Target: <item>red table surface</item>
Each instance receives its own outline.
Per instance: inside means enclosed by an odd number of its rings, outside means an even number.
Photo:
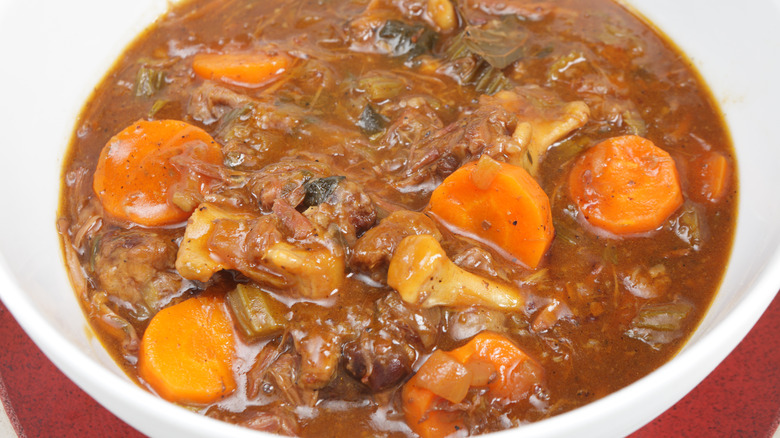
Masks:
[[[780,296],[779,294],[750,333],[714,372],[683,399],[652,422],[633,434],[631,438],[668,437],[772,437],[780,421],[780,316]],[[0,397],[19,437],[135,437],[141,434],[106,410],[69,380],[49,361],[22,330],[4,306],[0,302],[0,337],[3,341],[0,350]]]

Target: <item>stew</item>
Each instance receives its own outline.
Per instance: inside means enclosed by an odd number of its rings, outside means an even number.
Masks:
[[[626,386],[670,360],[696,328],[718,288],[733,240],[737,187],[734,152],[717,106],[687,58],[646,22],[610,0],[409,0],[291,1],[195,0],[178,3],[130,46],[99,85],[78,120],[64,169],[58,225],[73,286],[93,329],[125,372],[148,391],[210,417],[266,432],[302,436],[464,436],[506,429],[567,412]]]

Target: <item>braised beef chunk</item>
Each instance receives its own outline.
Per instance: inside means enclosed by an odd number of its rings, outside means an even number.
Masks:
[[[327,386],[335,375],[340,358],[341,342],[340,337],[329,331],[312,329],[304,330],[293,329],[291,333],[295,343],[295,348],[300,356],[300,373],[298,377],[298,385],[306,389],[316,390]]]
[[[258,201],[261,208],[266,211],[271,210],[275,203],[280,200],[299,210],[310,220],[324,229],[334,226],[348,242],[354,242],[356,238],[373,225],[376,218],[376,213],[373,202],[360,185],[339,175],[333,175],[334,170],[325,164],[295,158],[282,160],[278,163],[267,166],[251,175],[247,185],[249,190]]]
[[[353,245],[357,238],[373,225],[377,216],[373,202],[357,183],[346,180],[341,180],[335,186],[330,194],[318,205],[307,208],[304,213],[310,220],[324,228],[335,226],[349,245]]]
[[[624,388],[663,364],[678,351],[702,317],[719,285],[733,236],[737,188],[734,153],[714,102],[683,54],[613,0],[395,0],[311,1],[190,0],[178,3],[132,46],[96,89],[79,122],[65,166],[58,228],[76,294],[95,332],[130,377],[158,396],[213,418],[263,432],[299,437],[372,436],[391,438],[462,436],[493,432],[552,417]],[[629,210],[628,227],[637,224],[645,191],[676,195],[650,227],[623,230],[620,219]],[[715,166],[724,170],[721,191],[706,179]],[[169,341],[164,365],[154,363],[155,349]],[[629,208],[590,209],[620,201]],[[198,376],[197,384],[179,384],[182,376]],[[674,179],[652,172],[662,163]]]
[[[310,181],[330,176],[332,171],[327,165],[298,158],[288,158],[262,168],[260,171],[252,173],[248,183],[248,188],[265,211],[269,211],[277,199],[282,199],[295,208],[302,203],[307,196],[306,185]]]
[[[382,140],[382,144],[389,148],[397,148],[404,151],[414,147],[443,127],[443,123],[435,112],[424,100],[421,102],[415,100],[410,102],[414,106],[406,107],[388,128]],[[386,172],[394,172],[399,170],[393,167],[398,164],[393,161],[384,164]]]
[[[310,389],[306,389],[297,384],[300,373],[300,359],[295,353],[283,351],[284,345],[280,346],[268,344],[259,353],[257,360],[247,374],[247,398],[252,399],[274,395],[284,403],[292,407],[303,406],[311,407],[317,402],[317,392]]]
[[[379,392],[394,386],[404,379],[411,373],[413,364],[416,358],[416,351],[402,343],[385,336],[381,332],[377,334],[362,333],[356,340],[344,345],[343,355],[347,371],[353,376],[369,387],[373,392]]]
[[[461,341],[470,339],[484,331],[490,331],[500,333],[507,331],[507,318],[504,313],[494,310],[483,308],[471,308],[449,312],[447,316],[447,333],[454,341]]]
[[[477,158],[483,153],[498,157],[519,148],[516,142],[512,137],[517,123],[517,117],[499,106],[486,105],[478,107],[473,113],[465,115],[454,123],[442,129],[411,149],[404,169],[401,173],[404,177],[395,184],[401,188],[420,186],[425,187],[424,192],[428,192],[450,174],[466,162]]]
[[[436,343],[438,339],[442,322],[441,308],[419,308],[407,304],[396,294],[389,294],[376,302],[376,310],[378,314],[378,322],[396,339],[404,339],[407,343],[425,352],[429,351]]]
[[[357,242],[354,247],[350,262],[351,267],[370,276],[374,280],[382,283],[386,282],[387,269],[391,258],[397,246],[403,238],[412,235],[429,234],[441,239],[441,234],[436,227],[435,223],[425,214],[411,211],[402,210],[394,212],[384,219],[377,225],[364,234]]]
[[[94,262],[94,268],[101,288],[107,293],[109,301],[136,320],[143,321],[167,305],[174,299],[182,296],[182,278],[175,272],[174,265],[178,248],[175,235],[171,233],[158,233],[137,229],[115,230],[98,236],[95,241],[96,248]]]
[[[228,88],[217,85],[213,82],[207,81],[194,90],[188,103],[188,113],[196,120],[208,125],[215,122],[231,112],[237,110],[244,108],[254,101],[249,96],[233,91]],[[236,117],[240,117],[239,113],[234,113],[232,118]]]
[[[493,17],[497,15],[514,15],[532,21],[539,21],[545,18],[559,9],[548,3],[542,2],[530,2],[523,0],[468,0],[463,3],[463,12],[469,22],[479,22],[485,20],[485,17]]]

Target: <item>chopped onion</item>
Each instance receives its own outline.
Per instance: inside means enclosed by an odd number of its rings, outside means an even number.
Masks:
[[[446,353],[440,350],[436,350],[425,362],[415,376],[413,384],[421,388],[426,389],[443,398],[453,403],[459,403],[465,398],[472,381],[472,373],[468,368]]]
[[[478,161],[476,166],[471,173],[471,179],[476,187],[482,190],[487,190],[490,186],[498,174],[502,166],[496,161],[486,155],[482,155]]]

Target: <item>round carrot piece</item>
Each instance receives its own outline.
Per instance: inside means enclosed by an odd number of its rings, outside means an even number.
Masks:
[[[527,397],[533,386],[542,382],[543,378],[543,369],[539,365],[508,338],[500,334],[486,331],[480,333],[465,345],[447,353],[460,362],[465,364],[470,361],[479,360],[493,365],[497,372],[496,378],[488,384],[490,395],[505,402],[515,402]]]
[[[479,161],[466,164],[446,178],[433,192],[430,201],[430,209],[440,220],[453,227],[454,232],[477,238],[534,270],[549,248],[554,236],[550,204],[547,196],[538,184],[523,168],[499,162],[483,155]]]
[[[142,338],[138,367],[139,376],[145,381],[164,399],[175,402],[205,404],[222,399],[235,390],[236,384],[233,376],[232,365],[235,349],[234,332],[221,298],[210,295],[192,298],[161,310],[153,317]]]
[[[466,427],[462,417],[466,413],[453,407],[462,401],[466,394],[463,390],[447,388],[442,382],[453,381],[455,385],[483,386],[487,384],[488,391],[484,394],[502,404],[514,403],[526,399],[536,385],[542,384],[544,379],[544,371],[538,363],[527,355],[506,336],[496,333],[484,331],[480,333],[465,345],[448,352],[438,350],[427,359],[412,378],[405,383],[402,389],[402,406],[407,423],[420,437],[431,438],[446,437]],[[452,371],[456,369],[448,365],[448,360],[460,364],[471,373],[468,365],[487,367],[494,372],[489,373],[492,377],[482,382],[475,383],[473,374],[467,375]],[[446,394],[457,395],[454,400],[448,400]],[[471,379],[471,384],[465,383],[464,379]]]
[[[208,133],[199,128],[181,121],[171,120],[147,121],[139,120],[111,138],[101,152],[93,180],[93,188],[107,213],[114,217],[147,226],[159,226],[177,223],[187,219],[195,207],[196,203],[184,209],[174,202],[174,195],[178,193],[187,196],[200,193],[209,178],[191,169],[184,172],[172,164],[171,159],[178,156],[209,164],[222,164],[221,148]]]
[[[624,235],[648,232],[661,226],[668,217],[682,205],[683,198],[678,174],[674,161],[668,153],[654,145],[651,141],[638,136],[628,135],[608,139],[590,148],[577,159],[569,175],[569,192],[579,210],[590,224],[616,235]]]
[[[230,84],[251,88],[263,86],[277,77],[286,70],[290,62],[290,58],[286,55],[279,53],[249,52],[240,52],[238,53],[206,53],[194,55],[192,67],[195,73],[205,79],[216,80]]]

